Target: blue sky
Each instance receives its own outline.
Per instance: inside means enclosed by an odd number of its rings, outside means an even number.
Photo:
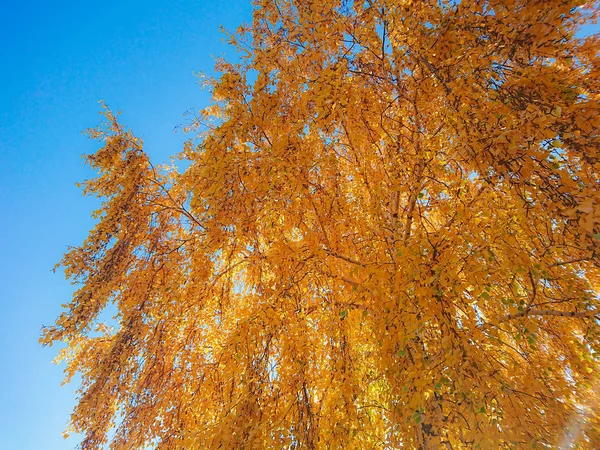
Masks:
[[[72,288],[62,275],[50,271],[69,245],[80,245],[93,223],[89,214],[98,205],[96,200],[83,197],[74,183],[94,175],[83,163],[80,155],[95,151],[97,145],[80,133],[86,128],[96,126],[100,121],[98,100],[105,100],[111,108],[123,110],[122,121],[145,140],[145,148],[155,162],[165,161],[180,149],[185,136],[173,128],[185,123],[184,111],[208,105],[208,95],[197,86],[196,72],[211,73],[213,65],[212,56],[234,56],[218,30],[221,25],[230,30],[250,19],[251,0],[207,1],[109,0],[104,2],[4,0],[0,4],[0,167],[0,300],[2,307],[0,318],[0,354],[3,368],[0,372],[0,448],[10,450],[54,450],[73,449],[78,443],[76,436],[63,440],[62,434],[75,401],[74,385],[61,386],[62,367],[51,364],[57,348],[42,348],[37,342],[42,324],[51,324],[71,295]]]

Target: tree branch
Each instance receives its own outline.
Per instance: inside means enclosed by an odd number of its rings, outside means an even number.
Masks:
[[[546,316],[569,317],[581,318],[590,317],[600,317],[600,311],[568,311],[546,310],[529,309],[525,311],[514,314],[510,314],[505,316],[501,319],[501,322],[504,322],[512,320],[523,317],[534,316]]]

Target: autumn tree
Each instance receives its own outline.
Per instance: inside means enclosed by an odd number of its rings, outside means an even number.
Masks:
[[[103,198],[96,225],[83,245],[70,249],[60,264],[78,289],[55,325],[43,329],[42,343],[64,342],[67,378],[79,373],[83,380],[70,428],[84,436],[81,449],[98,449],[110,441],[112,449],[333,449],[600,448],[600,321],[600,67],[598,35],[576,34],[582,25],[594,20],[599,5],[581,0],[301,0],[261,0],[255,4],[252,23],[228,37],[242,55],[237,63],[218,62],[219,78],[210,81],[214,102],[193,121],[191,138],[180,156],[186,168],[152,166],[137,138],[106,110],[107,125],[91,133],[103,146],[86,160],[99,174],[83,184],[85,193]],[[109,305],[116,307],[115,326],[98,322],[99,313]]]

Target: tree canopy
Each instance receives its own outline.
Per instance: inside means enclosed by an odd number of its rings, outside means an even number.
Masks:
[[[599,5],[578,0],[257,0],[252,21],[228,37],[241,54],[238,62],[218,61],[219,77],[207,81],[215,100],[190,123],[191,138],[179,156],[186,164],[156,167],[149,161],[142,144],[107,108],[105,125],[90,133],[103,144],[87,161],[99,175],[83,183],[84,194],[103,198],[96,225],[81,246],[71,248],[59,265],[79,287],[54,326],[44,327],[41,343],[65,342],[66,376],[82,375],[79,401],[71,418],[71,430],[83,434],[82,449],[98,449],[110,442],[113,449],[343,449],[588,448],[600,448],[600,160],[600,43],[597,35],[578,36],[579,27],[595,19]],[[100,323],[99,314],[111,304],[116,308],[115,325]]]

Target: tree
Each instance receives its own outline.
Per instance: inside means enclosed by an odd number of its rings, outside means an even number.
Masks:
[[[79,288],[56,324],[43,330],[42,343],[66,342],[67,378],[79,372],[83,381],[71,428],[84,434],[82,449],[96,449],[108,442],[107,431],[116,426],[111,448],[203,449],[208,448],[419,449],[600,447],[598,390],[600,337],[600,67],[598,35],[576,38],[578,28],[596,17],[598,6],[578,0],[433,1],[265,0],[256,3],[252,23],[229,37],[242,55],[239,63],[218,62],[219,78],[210,82],[215,102],[192,123],[194,136],[180,156],[188,168],[154,167],[143,152],[142,143],[107,110],[107,125],[91,133],[103,146],[86,160],[99,174],[84,184],[84,192],[103,198],[96,225],[83,245],[70,249],[60,264]],[[111,303],[118,309],[115,328],[98,322],[98,314]]]

